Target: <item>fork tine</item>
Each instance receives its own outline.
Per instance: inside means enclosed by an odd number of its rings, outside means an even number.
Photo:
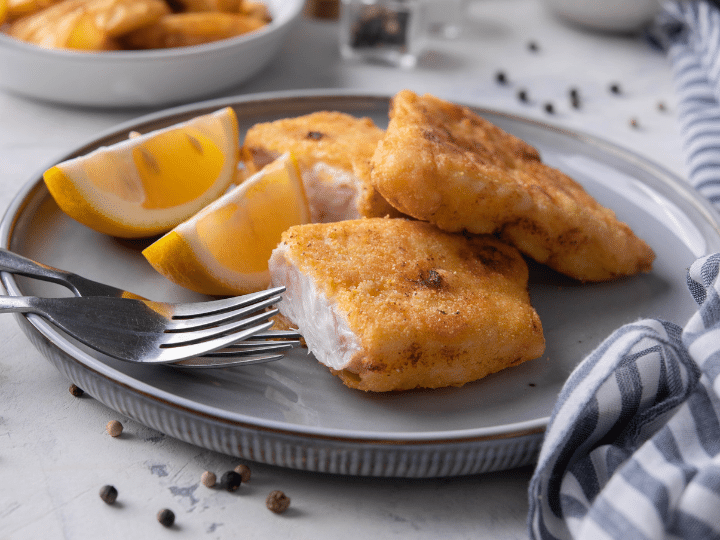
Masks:
[[[256,312],[261,311],[268,307],[281,301],[282,297],[277,295],[255,303],[236,309],[189,318],[177,319],[174,316],[172,321],[168,322],[166,331],[171,332],[184,332],[193,331],[216,326],[236,320]]]
[[[274,339],[283,340],[299,340],[303,338],[302,334],[298,331],[289,331],[279,330],[275,331],[271,330],[271,331],[259,333],[254,335],[248,339],[269,340],[276,340]]]
[[[300,344],[299,341],[286,341],[282,342],[276,341],[257,341],[245,340],[238,343],[234,343],[222,349],[211,352],[204,355],[207,357],[227,358],[249,356],[272,351],[278,351],[289,350]]]
[[[211,357],[205,356],[197,358],[191,358],[169,364],[174,367],[193,369],[224,368],[247,365],[266,363],[276,361],[281,359],[285,356],[282,354],[245,357]]]
[[[239,296],[197,303],[179,304],[176,307],[173,318],[176,319],[187,319],[234,310],[260,302],[272,297],[279,295],[285,291],[285,287],[281,286],[261,291]]]
[[[222,334],[214,337],[214,338],[201,341],[195,341],[183,344],[168,347],[160,345],[163,352],[162,356],[162,360],[154,363],[172,363],[206,355],[216,350],[221,349],[235,342],[244,340],[255,333],[264,331],[273,325],[272,320],[246,328],[240,331]]]
[[[264,311],[253,316],[237,320],[231,320],[221,325],[184,332],[169,332],[164,334],[159,345],[162,349],[175,348],[181,348],[198,343],[207,342],[226,335],[234,335],[238,332],[267,322],[268,326],[261,330],[266,330],[274,323],[267,320],[279,312],[276,308],[272,310]],[[241,339],[236,339],[233,341],[241,341]]]

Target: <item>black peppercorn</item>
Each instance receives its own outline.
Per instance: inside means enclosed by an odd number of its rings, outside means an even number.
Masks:
[[[621,88],[619,84],[617,83],[612,83],[610,86],[610,92],[617,95],[621,93]]]
[[[580,108],[581,101],[580,100],[580,94],[578,89],[574,87],[570,89],[569,93],[571,105],[574,108]]]
[[[549,114],[553,114],[554,112],[554,107],[552,103],[551,102],[547,102],[544,106],[544,110]]]
[[[83,390],[74,384],[72,384],[69,388],[70,393],[75,397],[79,397],[83,396],[84,392]]]
[[[160,510],[157,515],[157,519],[163,526],[167,527],[171,527],[174,523],[175,519],[175,515],[173,511],[169,509],[165,508]]]
[[[242,482],[242,478],[241,475],[234,471],[228,471],[224,473],[221,479],[221,485],[228,491],[234,492],[239,488]]]
[[[505,84],[507,81],[507,77],[504,71],[498,71],[496,74],[496,81],[500,84]]]
[[[533,41],[529,41],[531,42],[528,42],[528,49],[533,52],[537,52],[539,50],[539,46],[537,42]]]
[[[100,490],[99,494],[101,499],[106,503],[112,505],[116,500],[118,495],[118,491],[114,486],[110,485],[104,485]]]
[[[518,91],[517,95],[518,99],[522,102],[528,102],[529,99],[527,90],[523,89],[522,89]]]

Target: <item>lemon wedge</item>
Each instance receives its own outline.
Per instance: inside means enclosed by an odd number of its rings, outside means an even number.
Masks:
[[[280,241],[282,233],[292,226],[310,222],[310,213],[297,162],[290,154],[284,154],[220,198],[146,248],[142,254],[158,272],[177,284],[200,293],[212,295],[229,295],[244,294],[269,287],[270,279],[268,261],[272,251]]]
[[[191,120],[131,138],[113,145],[99,148],[89,154],[60,163],[43,173],[45,184],[60,208],[73,219],[99,232],[118,237],[134,238],[151,236],[167,232],[222,195],[235,180],[239,151],[239,135],[237,119],[233,109],[228,107],[217,112],[196,117]]]

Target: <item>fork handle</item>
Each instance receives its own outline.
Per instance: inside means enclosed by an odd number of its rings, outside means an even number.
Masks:
[[[0,248],[0,271],[6,271],[11,273],[39,279],[45,281],[56,283],[72,289],[68,281],[69,273],[61,270],[32,260],[3,248]]]
[[[28,296],[8,296],[0,295],[0,313],[41,313],[41,306],[42,300],[36,297]]]

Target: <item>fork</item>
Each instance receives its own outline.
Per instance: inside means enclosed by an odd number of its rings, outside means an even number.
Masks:
[[[0,313],[34,313],[46,319],[82,343],[106,355],[129,362],[161,364],[183,361],[215,351],[268,329],[273,323],[267,319],[278,313],[278,309],[265,309],[280,300],[284,288],[280,287],[252,295],[252,299],[236,296],[236,308],[196,316],[190,319],[175,317],[176,305],[167,303],[125,298],[95,297],[42,298],[30,296],[0,296]]]
[[[284,357],[280,352],[298,346],[301,335],[293,331],[260,331],[244,338],[252,343],[237,343],[230,345],[221,351],[214,352],[201,358],[184,360],[172,364],[177,366],[200,368],[227,367],[273,361]],[[134,299],[144,301],[145,299],[137,294],[89,279],[74,273],[37,262],[6,249],[0,248],[0,270],[58,284],[65,287],[79,297],[102,297]],[[180,304],[173,304],[175,317],[179,319],[191,319],[213,313],[220,313],[233,308],[238,302],[237,297],[217,300]],[[264,291],[243,297],[249,300],[268,294]]]

